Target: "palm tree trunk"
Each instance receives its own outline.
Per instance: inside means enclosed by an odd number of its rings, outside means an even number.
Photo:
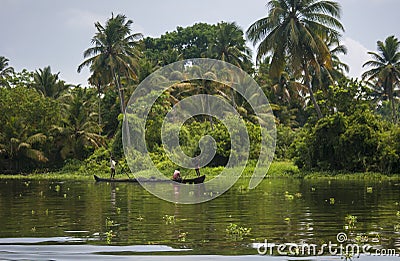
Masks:
[[[321,110],[317,102],[313,92],[310,80],[310,76],[308,70],[308,69],[305,63],[303,63],[303,68],[305,76],[305,85],[307,86],[310,96],[311,99],[315,109],[316,109],[317,114],[317,118],[320,119],[323,117]]]
[[[391,87],[389,90],[389,98],[391,107],[392,115],[392,119],[393,123],[397,123],[397,117],[395,103],[393,95],[393,91]]]
[[[113,78],[114,77],[115,84],[117,87],[119,95],[120,101],[121,111],[123,115],[124,119],[124,123],[125,121],[125,104],[123,91],[120,85],[120,78],[119,73],[117,77],[114,67],[113,69],[112,67]],[[131,145],[131,142],[129,128],[128,124],[123,124],[122,128],[125,128],[126,138],[128,139],[126,139],[128,147],[132,146]]]
[[[112,68],[112,72],[114,80],[114,82],[117,88],[120,100],[120,104],[121,112],[124,116],[125,114],[125,107],[123,94],[122,89],[120,86],[119,76],[117,77],[116,73],[114,68]]]
[[[237,105],[235,99],[235,92],[232,87],[233,83],[232,83],[230,87],[231,96],[232,102],[232,104],[235,110],[237,110]]]
[[[124,90],[121,85],[121,83],[120,74],[118,73],[117,75],[118,79],[120,95],[122,109],[123,111],[124,116],[125,114],[126,107],[125,104]]]
[[[214,130],[213,121],[213,119],[211,115],[211,109],[209,100],[208,96],[206,96],[207,102],[207,111],[209,119],[211,130]]]
[[[207,80],[206,82],[205,80],[204,85],[206,89],[206,97],[205,95],[206,100],[207,112],[209,116],[208,116],[210,124],[211,130],[214,130],[213,123],[213,119],[211,115],[211,108],[208,96],[209,86],[207,83]]]
[[[101,123],[101,87],[99,83],[97,87],[98,89],[98,117],[99,131],[99,135],[101,135],[101,127],[100,129]]]

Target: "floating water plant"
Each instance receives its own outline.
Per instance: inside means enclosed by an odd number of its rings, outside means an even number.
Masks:
[[[169,215],[164,215],[163,217],[163,221],[164,220],[166,224],[175,224],[175,216],[171,215],[173,216]]]
[[[114,221],[112,220],[108,217],[106,219],[106,228],[108,228],[114,226]]]
[[[188,232],[181,232],[178,236],[178,241],[183,242],[187,241],[186,240],[186,236],[188,235]]]
[[[105,231],[106,239],[107,244],[111,244],[112,238],[116,235],[114,235],[112,230],[110,230],[106,232]]]
[[[243,240],[243,237],[249,235],[251,231],[251,228],[241,227],[236,224],[232,223],[231,223],[227,226],[226,230],[227,236],[235,240]]]
[[[344,228],[347,229],[353,229],[357,226],[355,226],[357,222],[357,216],[355,216],[348,214],[345,218],[345,222],[346,224]]]
[[[285,199],[288,200],[293,200],[294,198],[294,196],[288,193],[290,192],[286,191],[285,194]]]
[[[400,232],[400,223],[399,223],[395,225],[394,226],[394,231],[396,232]]]

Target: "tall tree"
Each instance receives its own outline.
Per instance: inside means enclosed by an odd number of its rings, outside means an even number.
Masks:
[[[329,68],[332,64],[330,51],[325,41],[328,35],[333,38],[339,39],[341,31],[345,31],[339,20],[341,10],[340,5],[336,2],[331,1],[309,0],[272,0],[268,2],[269,11],[268,16],[257,21],[251,25],[247,31],[247,35],[254,45],[259,44],[257,50],[257,60],[261,60],[267,53],[272,53],[272,59],[270,71],[272,78],[278,78],[286,64],[290,65],[295,73],[303,76],[304,83],[307,87],[309,94],[317,113],[318,118],[322,118],[322,113],[314,95],[311,83],[311,78],[310,69],[313,68],[318,71],[321,65],[324,64]]]
[[[152,38],[148,37],[143,40],[145,47],[145,54],[148,59],[158,61],[160,66],[167,64],[164,62],[174,62],[180,60],[180,58],[188,59],[201,57],[206,54],[211,42],[216,38],[216,34],[217,26],[204,23],[197,23],[192,26],[184,27],[177,27],[177,29],[171,32],[167,32],[159,38]],[[169,58],[175,58],[175,60],[167,59],[167,61],[164,53],[166,51],[171,52],[178,51]],[[180,53],[181,57],[176,56]]]
[[[8,62],[10,61],[6,58],[2,56],[0,56],[0,86],[4,86],[9,87],[9,85],[7,79],[12,73],[13,75],[14,71],[13,67],[9,66]]]
[[[366,62],[363,66],[364,67],[368,66],[373,68],[363,73],[362,78],[364,79],[371,80],[375,79],[382,85],[383,89],[383,94],[388,96],[390,103],[391,103],[392,117],[393,122],[397,122],[397,116],[394,95],[397,86],[399,86],[400,80],[400,43],[398,39],[394,36],[389,36],[384,42],[380,41],[377,41],[378,53],[374,52],[367,52],[372,56],[372,60]]]
[[[101,71],[108,70],[118,91],[120,100],[121,113],[125,114],[125,101],[123,91],[123,87],[121,83],[121,77],[129,77],[137,80],[137,71],[138,60],[141,54],[140,47],[138,40],[142,38],[142,34],[138,33],[131,34],[131,26],[133,21],[128,19],[125,15],[119,14],[116,16],[112,15],[112,17],[106,22],[105,26],[101,25],[98,21],[95,25],[97,32],[92,39],[92,44],[95,46],[88,49],[84,52],[84,58],[88,58],[83,63],[78,66],[78,72],[80,72],[84,66],[90,66],[90,71]],[[106,77],[105,82],[109,77],[107,74]]]

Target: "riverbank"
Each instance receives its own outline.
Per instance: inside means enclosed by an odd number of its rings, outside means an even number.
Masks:
[[[400,180],[400,174],[387,174],[372,172],[359,173],[339,172],[318,172],[302,171],[290,161],[280,161],[272,163],[265,178],[288,178],[311,179],[327,179],[350,180],[355,180],[359,179],[364,180]],[[92,180],[94,174],[101,176],[108,177],[109,173],[105,172],[83,171],[67,171],[62,171],[25,174],[0,174],[0,179],[19,179],[40,180],[44,179],[53,180]],[[223,170],[223,167],[208,167],[201,169],[201,173],[207,176],[207,180],[216,176]],[[242,174],[242,178],[249,178],[253,174],[254,166],[247,167]],[[134,177],[133,173],[117,173],[116,178],[121,178]],[[193,170],[186,173],[182,172],[184,176],[189,177],[195,175]]]

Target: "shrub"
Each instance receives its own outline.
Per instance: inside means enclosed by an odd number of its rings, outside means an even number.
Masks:
[[[354,114],[347,116],[341,113],[337,113],[319,120],[314,127],[306,126],[299,134],[292,146],[294,160],[296,165],[300,168],[308,170],[332,170],[330,171],[343,170],[357,172],[373,171],[390,172],[399,171],[400,139],[400,131],[395,127],[388,128],[378,116],[367,110],[358,110]]]

